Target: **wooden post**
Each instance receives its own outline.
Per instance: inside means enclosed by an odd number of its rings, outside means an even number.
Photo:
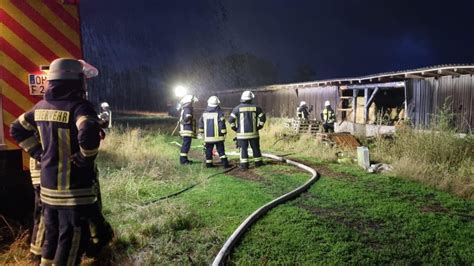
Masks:
[[[376,87],[375,89],[368,100],[367,101],[367,105],[370,106],[374,99],[377,92],[378,92],[379,88],[380,87]]]
[[[366,104],[365,108],[367,116],[366,114],[366,122],[367,124],[368,116],[368,109],[374,100],[374,99],[376,95],[379,90],[379,87],[376,87],[374,91],[371,93],[370,98],[369,96],[366,100]]]
[[[353,89],[353,121],[354,125],[356,122],[356,118],[357,102],[357,93],[358,93],[357,89]]]
[[[364,90],[364,124],[367,124],[368,116],[368,108],[369,90],[370,89],[366,88]]]
[[[408,108],[407,97],[407,93],[406,80],[404,83],[404,91],[405,107],[404,116],[404,120],[407,120],[408,116]]]

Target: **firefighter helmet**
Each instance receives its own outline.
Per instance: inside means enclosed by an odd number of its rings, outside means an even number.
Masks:
[[[105,109],[106,108],[110,108],[109,104],[106,102],[102,102],[100,106],[101,106],[101,108]]]
[[[217,107],[220,103],[220,101],[217,96],[212,96],[208,99],[207,103],[209,107]]]
[[[51,62],[47,76],[47,80],[78,80],[83,79],[84,76],[82,63],[75,59],[63,58],[58,58]]]
[[[301,101],[300,103],[300,107],[306,106],[308,104],[304,101]]]
[[[192,95],[185,95],[182,99],[180,103],[182,105],[188,104],[191,103],[198,102],[198,98]]]
[[[241,98],[241,102],[249,101],[253,99],[254,99],[255,96],[254,95],[251,91],[244,91],[242,94]]]
[[[325,101],[325,106],[328,107],[326,106],[331,106],[330,101],[326,100],[328,101]]]

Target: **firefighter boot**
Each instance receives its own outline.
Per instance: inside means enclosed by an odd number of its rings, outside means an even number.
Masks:
[[[240,169],[247,170],[245,169],[249,169],[249,163],[247,162],[245,163],[240,163]]]
[[[255,167],[259,167],[264,165],[263,161],[259,160],[261,161],[256,161],[255,163]]]
[[[208,163],[210,162],[206,162],[206,168],[210,168],[214,167],[212,162]]]
[[[40,265],[41,259],[41,255],[36,255],[32,253],[30,253],[29,256],[30,262],[34,265]]]
[[[230,166],[227,158],[223,158],[221,160],[224,168],[226,169],[231,167]]]
[[[106,219],[103,216],[101,212],[97,216],[93,217],[88,220],[90,237],[88,244],[85,251],[86,255],[91,258],[97,258],[102,251],[111,242],[114,237],[114,233],[113,229]]]
[[[192,164],[192,161],[190,160],[188,160],[187,156],[180,156],[180,164],[184,165],[188,165]]]

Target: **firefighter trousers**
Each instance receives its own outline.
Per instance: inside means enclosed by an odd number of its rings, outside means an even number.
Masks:
[[[34,185],[35,200],[35,204],[33,216],[33,225],[31,237],[30,248],[30,252],[36,256],[41,256],[42,247],[44,242],[44,236],[45,230],[44,219],[42,213],[43,207],[40,198],[40,185]]]
[[[323,126],[324,132],[327,133],[333,133],[334,131],[334,123],[324,123]]]
[[[253,155],[256,165],[261,165],[262,161],[262,157],[260,147],[259,138],[254,138],[252,139],[238,139],[238,141],[240,148],[240,162],[241,166],[248,167],[249,163],[248,149],[249,145],[251,146],[253,153]]]
[[[183,142],[181,148],[180,159],[180,163],[183,164],[189,162],[188,157],[188,153],[191,147],[192,137],[189,137],[185,136],[181,138],[183,138]]]
[[[228,166],[228,162],[227,157],[225,153],[225,148],[224,141],[219,141],[217,142],[209,142],[205,143],[205,151],[206,165],[212,165],[212,153],[214,146],[215,146],[221,160],[225,168],[226,167]]]
[[[41,265],[79,265],[81,258],[90,239],[90,235],[88,225],[88,208],[93,208],[93,205],[89,205],[79,206],[75,208],[55,208],[44,204],[43,210],[45,225],[45,240],[42,251]]]

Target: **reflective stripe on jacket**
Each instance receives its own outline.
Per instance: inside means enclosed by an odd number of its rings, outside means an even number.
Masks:
[[[33,158],[30,158],[29,166],[30,170],[30,173],[33,185],[40,185],[41,167],[40,162],[39,162]]]
[[[224,141],[226,133],[227,133],[224,114],[220,107],[207,107],[201,117],[199,121],[199,132],[203,134],[204,142],[213,142]]]
[[[233,130],[236,131],[237,139],[251,139],[260,137],[258,131],[263,128],[266,121],[266,117],[261,108],[253,104],[249,103],[243,103],[234,108],[229,118],[229,122]]]

